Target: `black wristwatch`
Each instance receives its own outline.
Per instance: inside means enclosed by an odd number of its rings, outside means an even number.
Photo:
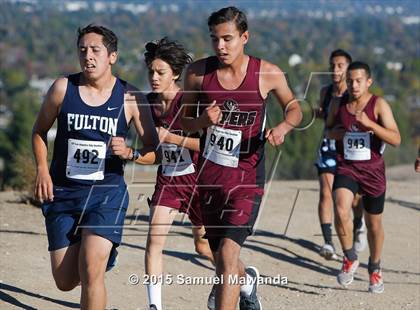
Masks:
[[[131,161],[136,161],[140,156],[140,154],[138,150],[133,148],[132,149],[132,156]]]

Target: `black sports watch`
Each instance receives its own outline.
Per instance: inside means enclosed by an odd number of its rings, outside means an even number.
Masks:
[[[132,149],[132,156],[131,161],[136,161],[140,156],[140,154],[138,150],[133,148]]]

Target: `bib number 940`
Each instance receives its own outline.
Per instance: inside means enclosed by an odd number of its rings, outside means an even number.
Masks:
[[[224,136],[220,136],[218,137],[213,133],[212,132],[210,136],[210,140],[209,144],[212,146],[216,145],[219,149],[221,151],[223,151],[224,150],[229,152],[233,150],[233,146],[234,140],[231,138],[225,138]]]
[[[242,131],[229,129],[224,128],[216,126],[212,126],[207,129],[207,133],[205,146],[203,156],[207,159],[217,164],[228,167],[238,167],[241,142],[242,135]]]

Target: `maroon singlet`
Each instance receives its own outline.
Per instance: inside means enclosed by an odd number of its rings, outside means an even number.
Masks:
[[[181,148],[166,149],[162,144],[163,157],[162,162],[158,169],[156,180],[155,190],[151,200],[151,205],[161,205],[172,208],[177,209],[181,212],[188,213],[190,219],[193,224],[198,227],[202,226],[201,212],[199,206],[198,193],[196,189],[197,169],[198,153],[191,150],[185,150],[184,153],[180,151]],[[153,93],[148,93],[147,98],[151,106],[152,116],[156,126],[165,128],[172,133],[182,136],[185,135],[181,128],[180,119],[180,113],[182,94],[180,90],[176,95],[172,102],[169,110],[162,115],[161,104],[157,102],[157,94]],[[178,169],[190,157],[194,172],[180,175],[175,175],[165,166],[165,162],[172,164],[178,163]]]
[[[386,189],[385,167],[382,155],[384,142],[371,132],[356,120],[355,115],[349,112],[347,107],[348,97],[342,99],[336,119],[337,124],[341,124],[345,128],[346,132],[353,133],[368,133],[370,146],[370,159],[362,160],[353,160],[346,158],[344,150],[346,145],[351,149],[362,147],[364,142],[357,138],[344,141],[342,140],[337,141],[337,160],[338,162],[337,175],[344,175],[353,179],[359,183],[362,194],[367,194],[371,196],[376,197],[384,193]],[[374,113],[375,107],[378,97],[374,95],[372,95],[364,109],[364,111],[370,120],[379,123]]]
[[[218,59],[214,56],[206,59],[206,69],[202,85],[202,93],[200,97],[200,115],[210,102],[216,101],[223,114],[222,120],[216,125],[220,129],[211,137],[207,137],[209,129],[205,129],[201,140],[199,184],[208,185],[222,185],[226,189],[235,187],[239,184],[245,185],[251,188],[263,190],[265,180],[264,151],[265,102],[260,93],[259,82],[261,60],[250,56],[248,64],[246,76],[238,88],[233,90],[227,90],[220,83],[217,77]],[[210,144],[213,137],[213,152],[227,152],[237,145],[232,140],[238,139],[237,132],[240,132],[240,150],[237,150],[238,158],[237,165],[231,163],[227,160],[221,164],[205,158],[206,150],[206,139]],[[224,129],[228,130],[227,134],[222,133]]]

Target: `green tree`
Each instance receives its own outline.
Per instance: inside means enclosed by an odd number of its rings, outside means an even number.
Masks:
[[[0,141],[4,141],[0,147],[0,155],[4,158],[5,162],[4,178],[5,186],[16,188],[29,190],[34,179],[35,173],[35,167],[32,160],[31,141],[32,127],[34,123],[37,112],[39,108],[38,98],[38,94],[29,88],[10,97],[12,114],[13,116],[8,128],[0,136]]]

